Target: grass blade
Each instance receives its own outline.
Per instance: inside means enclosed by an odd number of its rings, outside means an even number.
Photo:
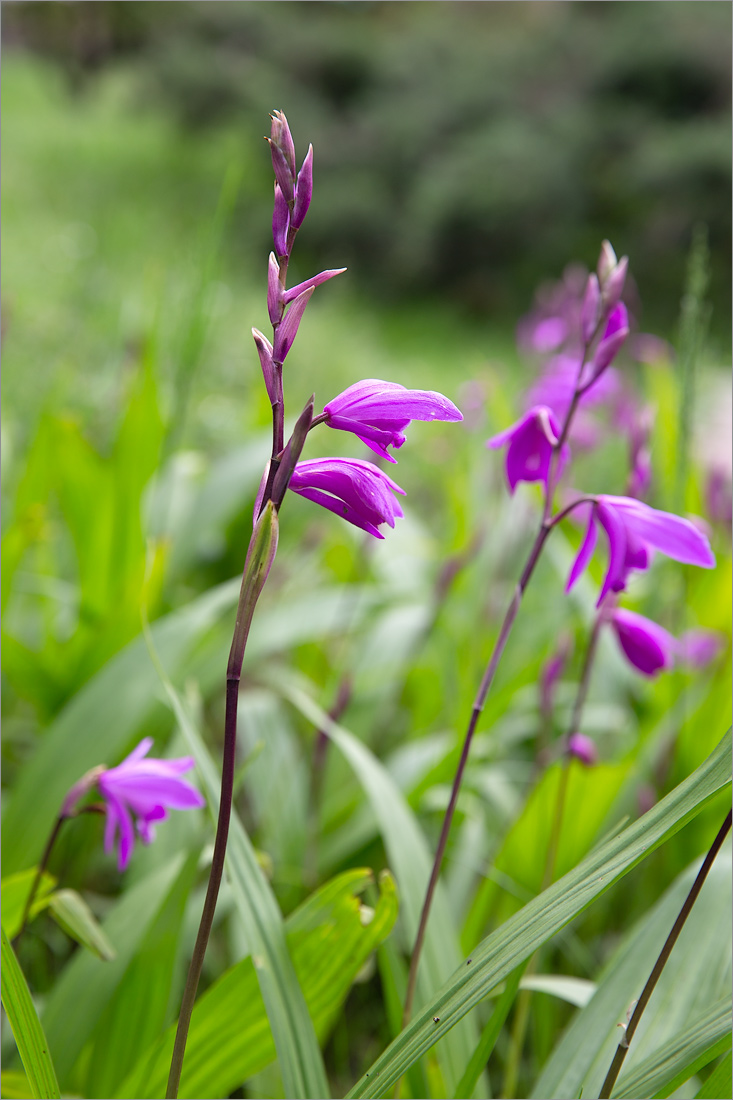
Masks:
[[[60,1098],[60,1093],[55,1071],[43,1030],[31,998],[26,981],[13,950],[3,929],[2,934],[2,999],[34,1097],[43,1098]]]
[[[731,763],[731,741],[729,732],[706,762],[638,821],[592,852],[572,871],[532,901],[483,941],[473,953],[470,965],[464,963],[421,1012],[360,1079],[349,1094],[349,1098],[383,1096],[413,1062],[428,1050],[491,991],[507,975],[595,899],[695,816],[708,801],[730,783]]]

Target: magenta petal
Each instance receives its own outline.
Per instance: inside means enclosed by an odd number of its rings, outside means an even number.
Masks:
[[[405,493],[391,478],[373,464],[355,459],[326,458],[305,461],[297,464],[291,478],[290,489],[323,506],[377,537],[382,537],[378,530],[379,523],[387,523],[393,527],[395,520],[403,515],[401,507],[391,493]]]
[[[640,615],[619,607],[613,612],[611,623],[620,645],[629,662],[644,675],[652,676],[662,669],[670,667],[673,662],[673,656],[677,643],[672,635],[656,623]]]
[[[706,536],[690,521],[676,515],[656,510],[632,498],[604,496],[603,500],[609,502],[622,517],[625,524],[640,538],[672,559],[705,568],[714,568],[715,559]]]
[[[576,732],[570,735],[568,742],[568,753],[587,766],[591,766],[596,763],[598,756],[596,745],[589,737],[581,733]]]
[[[597,540],[597,533],[595,517],[595,508],[592,508],[590,514],[585,535],[569,575],[565,588],[566,593],[570,591],[586,568],[593,554]]]
[[[120,767],[128,764],[135,763],[144,758],[153,746],[154,742],[152,737],[144,737],[141,741],[131,753],[121,762]]]
[[[300,227],[307,213],[312,198],[313,182],[313,148],[311,143],[297,178],[295,193],[295,198],[292,217],[292,224],[295,229]]]
[[[626,536],[623,522],[612,508],[599,501],[596,508],[596,514],[599,522],[603,527],[608,539],[609,547],[609,562],[607,571],[596,606],[599,606],[609,591],[619,591],[625,586],[626,574],[625,566],[626,560]]]
[[[298,296],[292,303],[277,328],[273,356],[275,362],[282,363],[287,355],[295,339],[305,309],[313,293],[313,286]]]

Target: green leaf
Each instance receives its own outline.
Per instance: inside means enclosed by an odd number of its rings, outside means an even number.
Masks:
[[[306,991],[308,1007],[320,1040],[326,1037],[359,969],[370,954],[389,933],[397,916],[397,897],[392,878],[386,873],[380,877],[380,897],[373,912],[361,904],[358,895],[372,880],[370,871],[348,871],[323,886],[285,921],[288,946],[301,987]],[[193,1011],[179,1093],[180,1098],[225,1097],[245,1080],[263,1069],[277,1056],[251,956],[228,969],[197,1001]],[[147,1098],[164,1094],[176,1030],[172,1027],[139,1061],[116,1095],[120,1097]]]
[[[522,979],[520,983],[521,988],[537,992],[546,993],[577,1006],[585,1006],[595,994],[597,987],[595,982],[565,975],[537,974]]]
[[[3,1070],[0,1076],[0,1092],[4,1100],[32,1100],[34,1094],[31,1089],[30,1084],[26,1075],[23,1071],[9,1070]]]
[[[520,965],[510,977],[482,1032],[480,1041],[470,1060],[454,1094],[456,1100],[472,1095],[479,1077],[486,1066],[517,994],[524,965]]]
[[[60,1093],[55,1071],[43,1030],[31,998],[25,979],[3,928],[2,935],[2,999],[28,1079],[34,1097],[45,1098],[60,1098]]]
[[[11,942],[20,930],[23,913],[27,899],[37,872],[37,868],[32,868],[3,878],[1,886],[2,894],[2,926]],[[33,919],[36,915],[48,906],[56,879],[44,870],[38,886],[35,898],[30,910],[29,919]]]
[[[294,705],[316,728],[324,730],[346,758],[363,787],[379,825],[390,863],[398,882],[406,933],[411,947],[415,937],[432,864],[432,858],[424,836],[403,794],[390,774],[364,744],[343,727],[336,724],[307,693],[299,688],[292,677],[280,677],[272,686]],[[434,895],[430,919],[428,923],[418,977],[418,1004],[429,999],[461,959],[457,934],[441,884]],[[466,1021],[440,1048],[439,1055],[446,1088],[452,1092],[478,1042],[478,1031],[472,1021]]]
[[[621,1077],[612,1093],[614,1100],[634,1100],[639,1097],[648,1096],[661,1099],[667,1097],[700,1069],[730,1048],[733,1017],[729,996],[717,1002],[662,1048],[649,1057],[639,1062],[634,1069]]]
[[[55,892],[49,899],[48,904],[53,917],[66,933],[106,962],[115,957],[115,951],[88,905],[76,891],[69,889],[64,889]]]
[[[256,964],[256,973],[274,1038],[286,1093],[293,1097],[324,1098],[329,1095],[326,1074],[312,1021],[287,948],[283,918],[273,892],[260,866],[254,849],[236,813],[232,813],[226,859],[226,865],[234,897]],[[220,798],[220,775],[183,702],[164,671],[157,654],[151,645],[151,654],[181,730],[196,761],[206,795],[209,812],[216,820]]]
[[[598,1095],[619,1040],[619,1028],[634,1000],[639,997],[654,960],[659,954],[699,869],[699,861],[685,871],[625,938],[600,975],[596,992],[587,1006],[574,1016],[544,1067],[531,1095],[536,1098],[575,1097],[582,1090],[584,1096]],[[698,1014],[702,1006],[717,1002],[729,988],[731,949],[729,933],[731,914],[730,866],[727,846],[713,864],[702,891],[684,927],[642,1017],[624,1068],[634,1067],[638,1054],[645,1057],[662,1050]]]
[[[159,869],[128,889],[112,909],[102,925],[105,935],[116,949],[116,958],[104,963],[91,953],[77,952],[64,969],[48,997],[43,1013],[43,1024],[60,1080],[66,1081],[84,1047],[93,1033],[103,1012],[114,996],[132,959],[138,950],[149,927],[166,900],[181,873],[184,857],[178,856],[165,868]]]
[[[470,964],[465,962],[371,1067],[368,1076],[362,1076],[348,1095],[352,1097],[384,1096],[410,1065],[428,1050],[515,968],[609,887],[694,817],[709,800],[729,784],[731,768],[730,731],[706,762],[638,821],[593,851],[571,872],[529,903],[482,942],[472,953]]]
[[[697,1092],[695,1100],[720,1100],[729,1096],[733,1090],[733,1060],[730,1051],[715,1068]]]
[[[197,870],[199,852],[197,848],[189,853],[173,886],[149,925],[113,996],[103,1011],[92,1037],[92,1049],[85,1081],[84,1096],[112,1096],[142,1051],[158,1038],[174,1016],[180,991],[174,978],[181,928]],[[167,1074],[159,1094],[164,1095]]]

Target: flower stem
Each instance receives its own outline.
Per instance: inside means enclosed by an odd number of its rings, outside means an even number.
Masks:
[[[419,962],[432,900],[439,876],[463,776],[475,730],[525,591],[549,534],[555,524],[552,512],[560,459],[581,395],[581,380],[584,367],[604,321],[601,317],[591,338],[584,344],[573,395],[551,458],[541,524],[511,602],[508,608],[491,656],[480,685],[469,721],[447,808],[445,814],[422,909],[409,969],[403,1015],[403,1028],[409,1022],[416,986]],[[563,516],[571,509],[565,509]]]
[[[62,827],[67,818],[66,814],[60,814],[56,819],[48,838],[36,871],[24,908],[18,933],[13,942],[13,946],[16,947],[24,931],[29,918],[33,902],[36,896],[41,880]]]
[[[188,973],[177,1028],[166,1094],[166,1098],[177,1097],[190,1022],[207,946],[213,922],[223,871],[233,798],[239,677],[227,678],[226,693],[225,736],[222,769],[222,779],[219,811],[211,870],[200,924]]]
[[[656,962],[625,1029],[624,1036],[617,1049],[599,1095],[600,1100],[608,1100],[610,1096],[627,1053],[634,1033],[678,937],[689,915],[718,852],[731,828],[731,811],[729,811],[722,826],[709,850]]]
[[[508,608],[490,659],[484,674],[473,706],[452,788],[449,802],[444,818],[424,901],[409,970],[403,1016],[403,1027],[409,1021],[415,992],[419,962],[432,900],[439,876],[460,788],[474,733],[507,641],[520,606],[523,594],[534,570],[551,527],[543,520],[511,602]]]
[[[255,527],[245,564],[232,643],[227,667],[224,742],[220,802],[211,869],[201,920],[186,981],[176,1034],[166,1094],[167,1100],[177,1097],[189,1026],[206,950],[212,927],[223,872],[233,801],[239,687],[246,643],[256,603],[267,577],[276,549],[276,536],[273,542],[273,526],[267,524],[266,516]],[[276,512],[273,519],[276,524]]]

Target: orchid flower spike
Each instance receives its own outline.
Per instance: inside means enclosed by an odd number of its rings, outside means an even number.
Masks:
[[[586,532],[566,583],[566,592],[570,590],[586,568],[593,554],[597,540],[597,525],[601,526],[607,536],[609,547],[609,564],[596,607],[600,604],[608,592],[624,590],[631,569],[648,570],[654,551],[658,550],[672,559],[704,568],[714,568],[715,559],[706,536],[691,522],[673,514],[655,510],[638,500],[621,496],[600,495],[593,502]]]
[[[409,390],[401,385],[376,379],[367,379],[354,384],[324,406],[325,423],[332,428],[352,432],[373,451],[393,463],[397,461],[387,450],[388,445],[398,449],[405,443],[404,430],[412,420],[431,421],[462,421],[463,415],[449,399],[434,391]]]
[[[610,616],[610,623],[621,649],[632,666],[644,675],[651,677],[661,670],[672,666],[678,646],[677,640],[661,626],[641,615],[622,608],[615,608]]]
[[[303,461],[296,465],[289,484],[291,490],[341,516],[351,523],[377,538],[384,538],[378,527],[382,522],[394,527],[395,519],[403,516],[402,509],[392,493],[404,494],[404,490],[375,465],[361,460],[330,457]]]
[[[506,461],[506,474],[510,489],[513,494],[519,481],[542,481],[547,489],[553,452],[559,441],[560,430],[553,411],[546,405],[533,406],[516,424],[486,441],[488,448],[497,449],[507,445]],[[570,455],[569,447],[565,443],[560,452],[557,468],[558,479]]]
[[[119,832],[118,853],[118,867],[121,872],[127,867],[134,845],[136,831],[143,843],[150,843],[154,838],[154,823],[167,819],[168,809],[185,810],[203,807],[205,801],[201,794],[180,777],[195,766],[192,756],[165,760],[146,757],[153,744],[152,738],[146,737],[116,768],[103,770],[97,779],[97,786],[106,804],[106,821],[104,845],[107,854],[113,849]],[[133,827],[132,814],[136,819]]]

